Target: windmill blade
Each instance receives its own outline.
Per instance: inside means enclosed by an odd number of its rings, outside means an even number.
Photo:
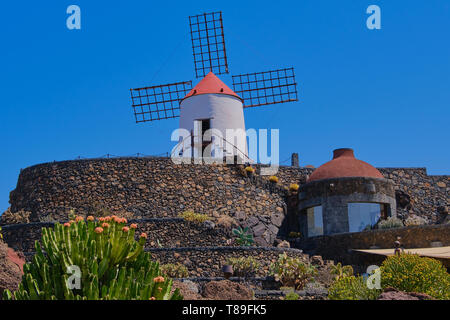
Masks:
[[[189,17],[190,30],[196,78],[203,77],[211,71],[216,74],[221,74],[228,73],[228,66],[223,29],[222,12],[212,12]]]
[[[180,106],[179,103],[182,98],[192,89],[192,81],[186,81],[184,82],[180,82],[162,85],[140,88],[130,89],[132,104],[136,120],[136,123],[167,119],[179,117]]]
[[[295,81],[295,77],[294,68],[285,68],[287,69],[282,69],[263,72],[244,74],[232,76],[234,92],[238,94],[244,101],[244,108],[289,102],[298,101],[297,90],[297,84]]]

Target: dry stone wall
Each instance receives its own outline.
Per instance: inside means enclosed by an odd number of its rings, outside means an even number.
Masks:
[[[450,184],[450,175],[427,175],[426,168],[379,168],[380,172],[388,179],[392,180],[395,186],[397,202],[397,215],[405,218],[409,215],[414,214],[426,218],[429,223],[441,223],[446,217],[448,213]]]
[[[166,248],[175,247],[195,247],[202,246],[206,247],[213,246],[227,246],[227,240],[232,238],[230,229],[217,226],[210,228],[205,224],[197,223],[186,221],[180,218],[152,218],[154,219],[136,220],[130,220],[129,223],[136,223],[138,226],[136,236],[143,232],[147,233],[148,237],[146,244],[146,248],[157,248],[161,246]],[[5,240],[11,248],[24,252],[35,252],[34,244],[36,240],[40,241],[43,227],[53,227],[54,223],[30,223],[28,224],[8,225],[3,227],[2,233]]]
[[[277,175],[279,179],[278,185],[274,185],[268,181],[268,177],[260,177],[258,164],[256,177],[246,178],[242,166],[230,165],[176,165],[168,158],[115,158],[66,161],[40,164],[21,170],[16,189],[10,193],[11,212],[22,210],[31,212],[31,222],[67,221],[70,209],[87,214],[98,208],[107,208],[113,212],[129,212],[134,219],[165,218],[174,218],[187,209],[211,216],[213,220],[223,215],[230,216],[241,225],[251,227],[259,246],[272,245],[278,236],[285,234],[296,221],[295,215],[298,202],[286,189],[291,183],[303,184],[314,169],[285,166],[281,166]],[[448,192],[450,188],[449,176],[428,176],[424,168],[380,168],[383,175],[394,182],[398,204],[397,209],[398,214],[404,217],[413,214],[424,217],[431,223],[440,223],[448,213]],[[187,232],[186,228],[179,232]]]

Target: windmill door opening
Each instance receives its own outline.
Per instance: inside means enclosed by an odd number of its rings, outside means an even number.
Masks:
[[[203,140],[203,137],[205,137],[205,132],[211,128],[211,119],[201,119],[202,128],[201,126],[202,132],[202,154],[204,155],[205,148],[209,145],[211,141],[207,141]]]

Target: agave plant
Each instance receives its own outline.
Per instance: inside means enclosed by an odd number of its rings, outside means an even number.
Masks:
[[[248,227],[243,228],[241,227],[237,227],[239,228],[234,228],[233,227],[232,232],[236,237],[235,241],[240,245],[243,246],[250,246],[254,243],[253,234],[250,232]]]

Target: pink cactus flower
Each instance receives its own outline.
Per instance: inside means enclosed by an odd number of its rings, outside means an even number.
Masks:
[[[161,283],[165,281],[164,277],[160,276],[156,277],[152,280],[156,283]]]
[[[97,229],[96,227],[94,231],[98,234],[102,233],[103,232],[103,228],[99,227],[97,227]]]
[[[84,218],[80,216],[77,216],[75,220],[77,222],[84,221]]]
[[[65,224],[64,222],[64,227],[70,227],[71,224],[67,222]]]
[[[147,239],[148,237],[146,233],[141,233],[140,238],[144,238]]]
[[[150,300],[156,300],[156,298],[155,297],[151,297],[151,298],[148,299]]]
[[[110,227],[110,225],[109,224],[105,222],[105,223],[102,224],[102,227],[105,228],[105,229]]]
[[[137,224],[134,224],[134,223],[130,225],[131,228],[136,229],[137,228]]]
[[[87,219],[87,221],[94,221],[94,217],[92,216],[88,216]]]

